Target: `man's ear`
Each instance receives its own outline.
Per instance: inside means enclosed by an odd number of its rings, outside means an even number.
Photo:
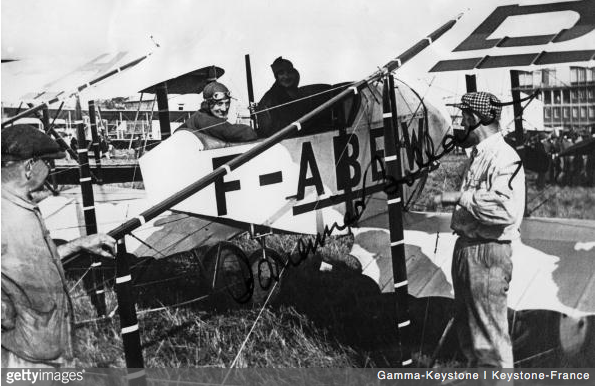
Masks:
[[[33,159],[29,159],[24,163],[25,175],[25,176],[28,181],[31,177],[34,161]]]

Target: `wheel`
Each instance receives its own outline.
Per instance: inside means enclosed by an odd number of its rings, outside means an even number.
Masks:
[[[206,252],[203,262],[203,267],[205,270],[202,276],[202,281],[210,296],[210,304],[217,309],[227,309],[237,307],[248,302],[251,298],[253,291],[253,279],[250,262],[243,250],[237,246],[229,242],[219,242],[213,246]]]
[[[284,265],[282,258],[277,252],[268,248],[255,250],[249,257],[249,261],[252,263],[251,268],[254,281],[253,295],[251,301],[253,305],[263,305],[268,297],[273,287],[274,289],[269,300],[270,303],[275,301],[279,295],[281,290],[281,280],[280,276]]]
[[[564,314],[560,314],[558,328],[559,350],[566,366],[594,366],[594,316],[575,317],[571,317]]]

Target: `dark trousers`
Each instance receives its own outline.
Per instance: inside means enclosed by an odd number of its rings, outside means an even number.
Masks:
[[[512,249],[510,243],[479,241],[474,241],[460,237],[455,244],[452,266],[452,274],[455,297],[455,324],[461,348],[468,360],[468,367],[490,367],[513,368],[513,357],[510,337],[508,332],[507,309],[507,293],[512,272]]]

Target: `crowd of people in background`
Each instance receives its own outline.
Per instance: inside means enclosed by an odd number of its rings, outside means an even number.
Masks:
[[[580,154],[565,156],[559,156],[560,153],[574,145],[590,138],[592,135],[587,133],[571,132],[567,132],[558,134],[552,133],[551,135],[545,134],[535,135],[529,136],[525,144],[532,148],[541,148],[550,158],[549,165],[544,173],[539,173],[537,180],[537,185],[542,186],[546,184],[554,184],[566,186],[595,186],[595,162],[594,151],[584,155]]]

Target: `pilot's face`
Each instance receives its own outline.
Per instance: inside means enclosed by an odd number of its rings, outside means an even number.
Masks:
[[[223,99],[225,100],[220,100],[212,102],[210,105],[210,111],[213,116],[224,119],[228,119],[227,118],[230,107],[230,99]]]
[[[296,72],[290,69],[285,69],[280,71],[276,74],[276,78],[279,84],[284,87],[286,88],[291,87],[296,83]]]

